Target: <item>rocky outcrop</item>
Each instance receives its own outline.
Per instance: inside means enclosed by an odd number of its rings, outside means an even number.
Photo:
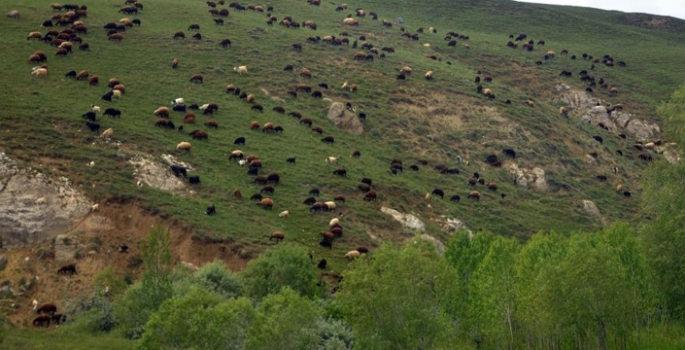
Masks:
[[[139,186],[145,185],[166,191],[184,194],[193,194],[195,191],[188,190],[182,179],[175,176],[168,168],[172,165],[179,165],[185,167],[189,170],[193,170],[190,165],[179,161],[171,155],[165,154],[160,157],[161,161],[156,160],[153,156],[145,154],[138,154],[128,161],[135,169],[133,173],[138,182]]]
[[[0,152],[0,244],[6,248],[11,248],[40,243],[51,239],[57,234],[68,230],[71,225],[88,214],[92,203],[79,191],[74,188],[70,180],[64,177],[53,178],[30,168],[21,168],[4,154]]]
[[[606,225],[605,219],[602,216],[598,208],[594,202],[590,200],[582,200],[581,203],[583,209],[586,213],[588,215],[595,218],[599,219],[602,223],[602,225]]]
[[[60,234],[55,238],[54,245],[54,253],[56,261],[68,261],[72,260],[76,257],[76,253],[78,249],[78,243],[71,237],[64,234]]]
[[[381,207],[380,211],[391,216],[397,221],[401,223],[404,228],[413,231],[418,231],[420,232],[425,231],[425,224],[417,217],[411,214],[401,213],[399,211],[386,207]]]
[[[344,104],[339,102],[333,102],[329,108],[327,115],[327,118],[335,124],[339,128],[347,131],[353,134],[362,134],[364,130],[363,125],[359,118],[353,113],[347,110]]]
[[[606,109],[607,103],[597,98],[593,97],[582,91],[574,90],[569,86],[565,84],[561,84],[554,87],[559,96],[553,100],[556,103],[562,103],[570,107],[571,114],[578,116],[582,120],[595,125],[602,123],[612,132],[617,133],[626,133],[642,141],[652,138],[661,131],[657,124],[647,122],[636,117],[631,114],[620,111],[615,111],[609,114]]]
[[[451,235],[460,231],[464,230],[468,232],[471,237],[474,233],[467,227],[465,223],[458,219],[442,216],[443,221],[442,222],[442,227],[443,231]]]
[[[530,169],[520,168],[517,164],[513,163],[508,169],[510,173],[514,175],[514,184],[524,187],[530,187],[539,191],[546,191],[548,188],[545,172],[542,168],[537,167]]]

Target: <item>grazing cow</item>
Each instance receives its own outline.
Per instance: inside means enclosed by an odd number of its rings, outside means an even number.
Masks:
[[[273,205],[273,200],[270,198],[264,198],[257,204],[260,206],[265,209],[272,209]]]
[[[286,161],[287,163],[291,164],[295,164],[296,162],[296,157],[289,157],[291,158],[287,158]]]
[[[206,215],[212,215],[216,214],[216,209],[214,204],[211,204],[211,205],[207,207],[205,211]]]
[[[59,269],[58,269],[57,273],[61,275],[67,275],[65,274],[73,275],[77,274],[76,266],[74,264],[70,264],[64,266]]]
[[[333,136],[327,136],[323,138],[322,137],[321,141],[328,144],[332,144],[336,141],[335,140]]]
[[[48,315],[42,315],[37,317],[32,321],[32,325],[35,327],[49,327],[52,317]]]
[[[90,130],[91,131],[98,133],[100,131],[100,127],[101,127],[99,123],[91,121],[86,121],[86,124],[87,126]]]
[[[202,83],[203,82],[203,78],[202,75],[198,74],[195,75],[194,75],[190,78],[190,82],[198,83]]]
[[[430,193],[439,196],[442,200],[444,196],[444,191],[442,189],[436,188]]]
[[[51,315],[57,312],[57,307],[53,304],[45,304],[38,308],[36,309],[36,313],[39,314],[47,314]]]
[[[515,159],[516,157],[516,152],[512,149],[503,149],[502,153],[510,157]]]
[[[325,270],[327,267],[327,263],[326,259],[321,259],[317,265],[317,268],[320,269]]]
[[[477,191],[471,191],[467,198],[470,199],[475,199],[477,201],[481,200],[480,199],[480,193]]]
[[[284,233],[282,232],[275,232],[271,234],[270,239],[270,240],[275,239],[276,239],[277,244],[278,243],[284,240]]]
[[[188,179],[190,184],[201,184],[200,177],[196,175],[194,176],[190,176]]]
[[[342,177],[346,177],[347,172],[346,169],[342,168],[340,168],[333,171],[334,176],[335,175],[342,176]]]
[[[319,245],[324,248],[329,248],[327,249],[332,250],[332,242],[328,240],[325,239],[321,241],[320,240]]]
[[[108,108],[104,111],[103,115],[108,115],[114,118],[120,117],[121,115],[121,111],[117,109],[112,108]]]
[[[363,201],[376,201],[377,199],[377,193],[374,191],[370,191],[366,193],[363,199],[365,200]]]

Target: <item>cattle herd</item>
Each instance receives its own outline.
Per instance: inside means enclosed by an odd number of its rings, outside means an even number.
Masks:
[[[176,150],[180,152],[192,152],[195,141],[210,142],[209,130],[220,128],[215,116],[222,110],[216,102],[187,103],[183,97],[172,99],[170,106],[161,106],[151,111],[157,119],[153,124],[162,129],[174,130],[190,139],[178,143]],[[26,39],[40,41],[56,49],[56,56],[70,56],[76,44],[79,50],[88,51],[92,48],[83,38],[95,34],[87,25],[88,7],[84,5],[64,4],[51,4],[49,9],[55,13],[40,26],[48,32],[32,31]],[[357,51],[350,56],[351,60],[369,62],[383,59],[396,52],[396,48],[387,46],[377,47],[366,39],[366,35],[353,35],[346,29],[334,35],[304,35],[301,42],[291,43],[292,50],[299,52],[307,49],[308,45],[349,46]],[[268,211],[279,204],[273,198],[282,176],[275,172],[264,172],[267,163],[256,154],[244,154],[242,150],[236,149],[227,154],[229,160],[244,168],[252,183],[263,187],[249,198]],[[206,1],[214,25],[223,26],[227,17],[248,11],[265,14],[268,27],[276,23],[285,28],[318,31],[323,26],[310,20],[298,21],[291,16],[284,15],[279,19],[273,6],[245,5],[235,2],[228,5],[223,1]],[[288,110],[281,105],[268,108],[257,102],[256,96],[245,89],[232,84],[225,87],[225,93],[249,104],[252,112],[291,116],[300,125],[309,128],[320,137],[321,143],[334,144],[337,137],[325,133],[323,127],[314,125],[313,119],[296,110]],[[312,187],[303,203],[313,213],[339,212],[321,234],[320,247],[332,249],[335,240],[343,236],[341,207],[345,205],[346,197],[338,194],[333,200],[319,200],[320,190]],[[597,65],[627,67],[626,62],[609,55],[598,57],[584,53],[579,57],[589,63],[589,69],[577,73],[589,94],[599,89],[604,90],[608,96],[615,97],[620,93],[617,86],[602,78],[596,78]],[[108,89],[102,96],[103,103],[110,104],[125,97],[126,86],[115,77],[104,81],[87,70],[71,70],[64,76],[96,87],[105,81]],[[125,17],[116,22],[108,22],[101,27],[113,45],[124,40],[128,31],[141,29],[142,21]],[[472,201],[481,201],[483,190],[496,192],[500,189],[497,183],[485,180],[479,172],[472,172],[461,194]],[[91,104],[90,110],[81,115],[89,131],[99,133],[102,127],[98,118],[100,114],[114,118],[126,117],[121,110],[111,107],[104,108]],[[286,92],[293,99],[304,94],[316,98],[323,98],[331,86],[325,82],[311,84],[302,82]],[[424,166],[446,176],[461,174],[462,170],[454,166],[418,159],[410,163],[409,170],[416,173]],[[488,100],[496,100],[496,94],[491,84],[495,78],[486,72],[477,71],[474,81],[477,93]],[[547,44],[545,40],[529,40],[526,34],[510,35],[506,46],[531,52]],[[48,78],[48,56],[39,49],[29,55],[28,62],[41,65],[32,68],[31,75],[37,78]],[[51,303],[36,310],[43,314],[33,321],[34,326],[48,326],[50,322],[59,323],[65,319]],[[378,20],[378,13],[357,8],[341,20],[351,30],[361,26],[367,14],[372,21]],[[375,202],[382,197],[371,178],[361,178],[357,185],[362,201]],[[270,135],[282,134],[286,128],[273,122],[262,123],[253,120],[244,128]],[[419,41],[422,35],[436,35],[439,31],[435,27],[419,28],[413,32],[401,26],[398,36],[400,40]],[[470,36],[449,30],[444,37],[447,47],[458,47],[461,40],[463,49],[470,49]],[[192,185],[201,185],[200,175],[189,175],[186,167],[174,163],[168,171]],[[482,161],[493,167],[502,167],[502,157],[517,158],[515,149],[501,149],[501,155],[490,153]],[[128,16],[144,14],[144,6],[136,0],[127,0],[117,12]],[[340,156],[325,159],[331,167],[330,175],[346,178],[351,174],[339,164]],[[303,81],[311,81],[316,74],[309,69],[288,64],[282,70],[286,72],[296,72]],[[401,85],[412,78],[413,67],[404,66],[389,73]],[[405,171],[403,159],[392,159],[387,165],[389,174],[400,175]],[[339,88],[347,98],[362,88],[359,83],[345,81]],[[546,61],[559,60],[554,50],[543,50],[542,57],[534,62],[538,66],[544,65]],[[202,24],[190,23],[187,28],[193,40],[204,40],[200,32]],[[368,112],[357,110],[352,102],[347,102],[346,109],[352,112],[364,123]],[[434,196],[444,200],[446,192],[440,188],[435,188],[424,196],[429,203]],[[343,255],[350,260],[368,252],[368,248],[362,246]],[[635,149],[649,150],[664,143],[660,140],[650,143],[635,143]],[[286,239],[286,233],[277,230],[268,239],[277,243]],[[238,65],[233,68],[234,74],[249,76],[248,65]],[[169,34],[168,40],[188,40],[181,30]],[[59,269],[58,274],[76,274],[76,266],[68,265]],[[200,74],[194,74],[187,80],[194,84],[204,84],[205,78]],[[214,118],[203,121],[206,130],[194,128],[199,115]],[[222,210],[213,204],[204,209],[207,215],[218,215]],[[234,146],[244,147],[249,138],[242,135],[234,140]],[[433,71],[428,71],[423,75],[426,80],[439,81],[439,76]],[[177,58],[169,57],[171,69],[175,70],[183,63]],[[563,48],[559,54],[575,61],[578,57]],[[607,106],[607,113],[623,110],[621,104]],[[448,194],[449,201],[455,203],[462,199],[459,193]],[[233,42],[227,37],[218,44],[228,50]],[[381,20],[378,25],[387,28],[393,28],[393,21]],[[564,70],[558,75],[564,78],[572,78],[575,72]],[[101,134],[103,138],[111,138],[115,130],[108,128]],[[536,105],[534,99],[525,99],[522,103],[533,109]],[[653,156],[646,152],[639,155],[640,160],[651,161]],[[349,11],[346,4],[336,5],[335,12]],[[619,185],[616,190],[628,198],[631,193]],[[442,57],[427,54],[427,59],[442,63]],[[183,116],[179,124],[171,120],[175,112]],[[350,156],[353,160],[361,157],[361,152],[355,149]],[[296,156],[284,160],[288,164],[296,167]],[[292,210],[280,211],[279,217],[286,219]],[[312,7],[321,5],[320,0],[307,0]],[[569,108],[560,107],[559,111],[562,116],[568,115]],[[233,193],[234,198],[242,198],[241,190],[237,188]],[[328,263],[323,258],[317,265],[324,270]],[[458,158],[460,166],[470,166],[469,161]],[[20,18],[18,11],[6,14],[11,18]],[[595,135],[594,140],[602,144],[603,137]],[[597,175],[600,182],[608,179],[603,175]],[[513,101],[506,99],[503,104],[510,105]],[[498,197],[505,198],[506,194],[500,192]],[[187,133],[184,127],[192,128]]]

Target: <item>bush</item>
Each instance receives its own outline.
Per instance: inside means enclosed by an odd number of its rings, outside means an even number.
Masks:
[[[278,293],[282,288],[287,286],[302,296],[313,297],[316,291],[316,273],[305,248],[287,244],[281,244],[268,251],[261,257],[250,262],[242,274],[245,285],[245,291],[247,295],[255,299],[260,300],[270,294]]]
[[[243,285],[241,281],[219,261],[217,259],[211,263],[204,266],[197,271],[194,277],[198,284],[204,287],[208,290],[219,294],[227,298],[237,297],[242,295]]]

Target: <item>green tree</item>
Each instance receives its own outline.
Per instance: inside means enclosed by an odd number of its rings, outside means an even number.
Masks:
[[[489,251],[473,275],[471,282],[471,297],[472,316],[477,323],[475,340],[479,343],[491,344],[497,348],[511,348],[515,343],[514,330],[516,321],[515,263],[520,244],[512,239],[497,237],[490,245]]]
[[[258,309],[258,315],[250,332],[246,348],[250,350],[271,350],[275,349],[286,350],[315,349],[319,342],[319,327],[317,323],[322,311],[312,300],[299,295],[289,287],[285,287],[277,294],[270,294],[263,299]]]
[[[173,295],[173,280],[172,275],[173,269],[170,245],[171,241],[168,232],[159,225],[155,225],[149,233],[147,239],[141,246],[142,255],[145,263],[145,272],[141,281],[130,288],[119,303],[116,313],[125,329],[125,334],[129,337],[134,339],[140,337],[149,318],[159,307],[162,303]]]
[[[649,261],[664,298],[664,305],[671,316],[681,320],[685,319],[685,269],[685,201],[685,181],[685,164],[681,161],[673,164],[663,161],[657,161],[651,166],[645,179],[644,199],[647,211],[656,214],[655,220],[644,228],[645,238]],[[670,137],[679,146],[671,147],[671,152],[682,153],[685,142],[685,85],[673,94],[671,100],[658,109],[659,114],[667,123],[667,131]]]
[[[616,249],[605,242],[600,235],[579,235],[571,236],[566,256],[557,264],[556,273],[550,276],[553,289],[551,302],[554,307],[554,316],[560,323],[560,327],[563,331],[562,340],[566,347],[595,348],[599,349],[620,348],[620,344],[625,343],[627,331],[632,316],[630,283],[626,278],[626,272]]]
[[[446,246],[445,253],[445,258],[450,265],[456,269],[458,297],[462,302],[458,304],[458,312],[461,328],[466,330],[473,328],[472,320],[469,316],[470,285],[472,277],[489,251],[490,245],[495,238],[493,234],[489,232],[480,232],[473,234],[465,231],[461,231],[450,239]]]
[[[193,275],[198,284],[204,287],[208,290],[219,294],[228,298],[242,296],[243,285],[241,280],[224,266],[222,262],[218,260],[215,260],[211,263],[207,264],[202,267]]]
[[[360,349],[418,349],[453,348],[459,330],[456,321],[456,304],[460,302],[457,292],[456,272],[446,261],[435,253],[432,247],[410,244],[401,248],[386,244],[377,249],[370,258],[357,260],[343,273],[344,277],[337,298],[346,317],[355,332],[355,342]]]
[[[287,286],[302,296],[311,297],[315,296],[317,278],[315,269],[310,260],[306,248],[289,244],[280,244],[269,250],[261,257],[251,261],[241,275],[243,279],[245,288],[245,294],[254,299],[259,300],[270,294],[278,293],[282,288]]]
[[[240,350],[245,349],[245,342],[249,331],[256,317],[256,313],[250,301],[244,298],[224,300],[220,295],[212,293],[202,288],[195,288],[187,295],[180,297],[175,297],[166,301],[147,323],[145,332],[137,345],[137,350],[180,349],[207,350]]]
[[[559,325],[553,311],[556,306],[551,302],[553,298],[550,294],[554,289],[551,278],[559,261],[564,258],[569,239],[559,234],[553,233],[548,234],[538,233],[531,238],[518,254],[516,260],[516,284],[517,316],[520,326],[519,332],[527,345],[531,348],[550,349],[559,339],[558,331]]]

